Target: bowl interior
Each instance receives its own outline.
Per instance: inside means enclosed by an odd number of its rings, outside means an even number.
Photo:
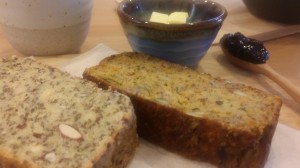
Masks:
[[[176,11],[181,11],[186,12],[190,15],[187,20],[187,24],[192,25],[207,23],[217,23],[221,22],[225,18],[227,14],[226,9],[219,4],[208,0],[149,0],[124,0],[120,5],[118,9],[120,13],[124,15],[124,17],[128,17],[132,22],[139,23],[148,23],[151,15],[153,11],[162,13],[169,14]],[[157,23],[152,23],[155,24]]]

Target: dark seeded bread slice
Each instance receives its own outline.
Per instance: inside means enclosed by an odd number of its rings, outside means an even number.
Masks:
[[[68,74],[51,67],[38,63],[31,59],[25,59],[13,58],[9,59],[0,60],[0,161],[0,168],[124,168],[132,158],[138,142],[136,130],[136,119],[130,99],[125,95],[115,92],[99,89],[94,83],[78,78],[72,77]]]
[[[83,75],[86,79],[90,80],[96,83],[101,87],[115,89],[128,95],[131,99],[133,103],[137,117],[139,135],[148,140],[154,143],[162,146],[170,150],[191,158],[200,160],[210,162],[220,167],[237,168],[245,167],[254,168],[263,167],[267,158],[273,134],[277,124],[282,100],[278,97],[251,87],[240,84],[232,83],[218,78],[214,78],[207,74],[201,74],[188,68],[184,67],[141,54],[137,53],[128,52],[112,56],[105,59],[96,66],[86,69]]]

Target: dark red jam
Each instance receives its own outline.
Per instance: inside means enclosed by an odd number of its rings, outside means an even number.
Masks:
[[[261,64],[266,63],[266,62],[269,58],[270,55],[266,48],[264,47],[263,43],[257,40],[250,38],[245,37],[244,35],[238,32],[234,34],[226,34],[221,38],[220,42],[221,46],[234,56],[243,60],[246,61],[256,64]]]

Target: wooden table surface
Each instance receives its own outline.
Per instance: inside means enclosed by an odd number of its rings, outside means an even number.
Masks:
[[[219,46],[215,43],[209,50],[205,57],[201,61],[197,70],[206,72],[219,77],[253,86],[280,96],[282,97],[284,103],[281,110],[280,121],[281,123],[300,130],[300,104],[298,104],[277,85],[269,79],[263,76],[244,70],[238,68],[229,63],[224,57]],[[99,43],[103,43],[115,50],[120,52],[125,51],[131,51],[130,47],[119,23],[118,17],[115,10],[117,5],[114,0],[95,0],[91,25],[88,36],[79,53],[55,56],[39,57],[35,57],[40,61],[53,66],[58,66],[75,57],[79,54],[88,50],[94,47]],[[247,10],[241,0],[215,0],[227,7],[228,15],[223,25],[215,42],[217,43],[220,37],[225,33],[233,33],[237,31],[249,36],[285,29],[290,26],[265,21],[252,16]],[[283,75],[299,88],[300,78],[300,33],[265,42],[265,45],[272,55],[268,62],[276,71]],[[12,55],[25,56],[11,47],[0,29],[0,57],[7,57]]]

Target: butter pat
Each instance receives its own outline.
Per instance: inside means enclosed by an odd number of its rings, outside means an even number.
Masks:
[[[186,12],[174,12],[169,15],[168,20],[169,24],[182,24],[186,23],[186,21],[188,17],[188,13]]]
[[[150,18],[150,22],[154,22],[168,24],[168,20],[169,16],[166,14],[161,13],[157,12],[152,12],[152,14]]]
[[[182,24],[186,23],[186,21],[188,17],[188,13],[186,12],[174,12],[169,15],[163,13],[155,12],[156,11],[152,12],[151,16],[149,21],[152,22],[167,24]]]

